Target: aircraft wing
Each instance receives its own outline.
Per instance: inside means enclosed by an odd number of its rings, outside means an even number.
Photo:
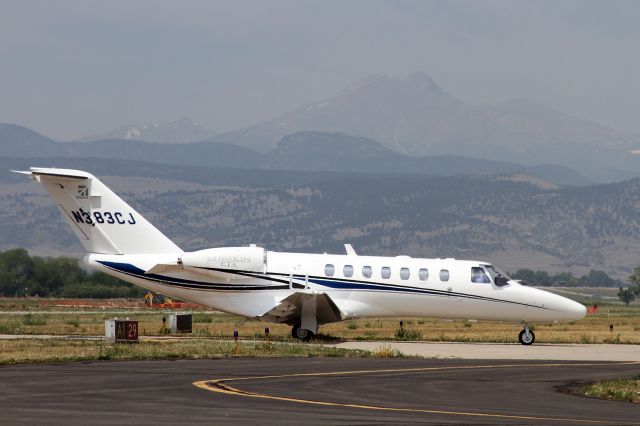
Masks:
[[[340,311],[334,302],[328,295],[321,293],[295,292],[279,302],[280,303],[264,314],[257,318],[269,322],[293,324],[300,323],[301,319],[302,306],[304,298],[315,298],[316,314],[316,319],[318,324],[340,321],[342,318]]]

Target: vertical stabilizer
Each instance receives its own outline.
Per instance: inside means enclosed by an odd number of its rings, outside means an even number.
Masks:
[[[18,172],[30,176],[42,184],[51,196],[67,222],[88,253],[122,254],[168,253],[181,252],[180,248],[169,239],[92,174],[82,171],[65,169],[45,168],[32,168],[28,172]]]

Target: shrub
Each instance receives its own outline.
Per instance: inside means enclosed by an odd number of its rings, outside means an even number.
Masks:
[[[423,338],[422,334],[421,332],[417,330],[407,329],[400,329],[400,328],[396,330],[395,334],[395,338],[399,340],[422,340]]]
[[[30,313],[26,315],[25,316],[23,320],[23,324],[29,326],[33,326],[46,325],[47,321],[47,320],[46,316],[40,315],[33,315]]]
[[[595,343],[593,339],[590,336],[583,334],[580,337],[580,343],[584,344],[588,344]]]
[[[389,347],[391,346],[385,345],[381,345],[377,350],[373,352],[373,357],[380,358],[395,358],[402,357],[403,355],[399,350]]]

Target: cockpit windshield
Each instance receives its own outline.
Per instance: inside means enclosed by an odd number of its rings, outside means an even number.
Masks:
[[[482,265],[489,274],[493,282],[498,286],[502,286],[506,285],[511,278],[508,275],[492,265],[488,264],[484,264]]]
[[[491,283],[491,281],[487,275],[487,274],[483,268],[479,267],[472,267],[471,270],[471,279],[472,283],[476,283],[480,284],[485,283]]]

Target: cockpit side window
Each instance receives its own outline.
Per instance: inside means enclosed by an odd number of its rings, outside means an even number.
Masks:
[[[484,268],[489,274],[493,280],[493,283],[497,286],[501,287],[509,284],[510,278],[508,275],[496,268],[492,265],[488,264],[483,264]]]
[[[486,283],[491,283],[490,279],[483,269],[479,267],[472,267],[471,270],[471,282],[481,284]]]

